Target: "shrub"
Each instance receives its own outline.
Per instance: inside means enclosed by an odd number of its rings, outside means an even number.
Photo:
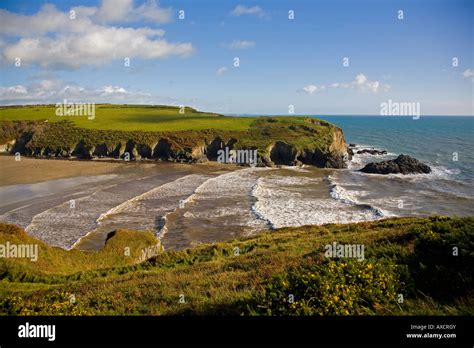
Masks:
[[[348,315],[370,313],[383,311],[387,307],[394,305],[397,291],[398,279],[395,270],[396,266],[392,263],[374,263],[367,260],[362,262],[352,260],[326,260],[320,262],[289,269],[285,274],[275,276],[265,287],[263,297],[256,302],[255,313],[273,315]]]
[[[33,315],[85,315],[89,314],[88,311],[82,308],[76,303],[71,302],[71,294],[64,292],[54,294],[46,295],[42,301],[24,301],[23,298],[15,296],[10,296],[0,301],[0,315],[26,315],[24,316]]]
[[[473,274],[474,264],[474,219],[464,219],[462,224],[458,219],[447,221],[436,221],[431,224],[431,228],[421,234],[415,242],[414,251],[409,263],[411,273],[416,289],[439,300],[448,300],[452,298],[467,295],[474,287],[474,278]],[[457,248],[457,256],[453,255],[453,248]]]

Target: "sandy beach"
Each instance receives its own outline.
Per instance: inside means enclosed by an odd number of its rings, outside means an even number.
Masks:
[[[28,184],[58,179],[62,179],[83,176],[91,176],[121,173],[131,170],[148,170],[153,168],[157,165],[164,166],[171,168],[181,168],[192,167],[194,172],[218,171],[222,170],[225,172],[239,168],[231,164],[223,164],[215,162],[208,162],[196,164],[182,164],[162,162],[142,162],[104,161],[99,160],[95,161],[86,160],[82,161],[76,160],[65,160],[41,159],[22,157],[20,161],[15,161],[15,157],[10,155],[0,155],[0,186],[4,186],[18,184]]]
[[[20,161],[16,161],[14,156],[0,156],[0,186],[4,186],[16,184],[23,184],[40,182],[50,180],[68,178],[79,176],[86,176],[110,174],[125,167],[130,164],[120,163],[84,161],[71,161],[59,160],[37,159],[22,157]]]

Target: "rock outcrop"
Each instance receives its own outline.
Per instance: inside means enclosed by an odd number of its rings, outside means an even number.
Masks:
[[[269,156],[262,160],[267,165],[300,165],[302,164],[311,165],[322,168],[347,168],[347,162],[351,157],[342,132],[339,128],[335,127],[331,130],[331,136],[330,145],[325,148],[320,146],[306,147],[298,150],[297,146],[281,141],[277,141],[268,148]]]
[[[270,160],[276,165],[294,165],[297,157],[297,152],[294,146],[286,143],[282,141],[278,141],[270,146],[269,150]]]
[[[379,162],[373,162],[368,164],[363,168],[359,171],[366,173],[375,174],[426,174],[432,172],[430,167],[407,155],[400,154],[396,159],[392,160],[385,161]]]
[[[387,151],[385,150],[367,149],[361,149],[363,150],[359,150],[355,153],[359,154],[363,154],[378,155],[386,155],[387,153]]]
[[[351,156],[341,129],[324,121],[311,118],[302,118],[259,117],[247,131],[211,130],[165,132],[126,131],[86,129],[78,128],[70,121],[30,124],[21,127],[14,122],[8,125],[8,132],[0,130],[0,139],[4,138],[5,148],[11,153],[19,152],[23,155],[45,158],[75,158],[84,160],[105,159],[120,159],[129,161],[156,160],[191,163],[210,161],[217,161],[219,150],[257,150],[257,166],[292,165],[306,164],[324,168],[345,168]]]

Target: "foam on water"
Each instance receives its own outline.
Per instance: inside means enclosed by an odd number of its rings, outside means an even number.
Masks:
[[[163,200],[170,198],[172,198],[177,208],[180,202],[181,201],[177,198],[182,196],[189,197],[182,201],[185,202],[199,185],[210,178],[210,176],[199,175],[195,174],[190,174],[154,188],[130,199],[112,208],[105,213],[101,214],[99,218],[95,221],[100,225],[107,219],[110,220],[113,215],[128,213],[146,213],[151,215],[149,211],[144,211],[145,208],[153,208],[149,202]],[[174,207],[170,207],[171,211]]]
[[[268,227],[265,221],[260,220],[251,210],[250,192],[258,176],[272,170],[268,168],[254,168],[250,167],[223,174],[208,180],[198,187],[194,193],[186,200],[186,204],[168,215],[168,221],[165,227],[171,232],[165,235],[163,242],[166,249],[181,248],[198,244],[202,242],[211,242],[254,233]]]
[[[358,145],[351,147],[354,153],[351,160],[348,164],[348,168],[352,170],[357,170],[363,168],[367,164],[371,162],[375,162],[393,159],[398,155],[394,153],[387,152],[387,154],[379,155],[374,155],[366,153],[362,154],[358,154],[357,151],[365,149],[370,149],[379,151],[384,150],[380,148],[367,145],[356,144]]]
[[[431,167],[432,172],[428,174],[387,174],[389,175],[363,173],[357,170],[369,162],[386,160],[388,155],[383,156],[377,155],[364,155],[354,158],[359,161],[347,170],[338,171],[331,179],[334,185],[331,194],[336,198],[372,206],[386,217],[395,216],[456,215],[472,215],[473,209],[469,202],[473,200],[474,196],[468,193],[471,183],[458,179],[460,169],[451,169],[441,165],[433,165],[429,162],[425,162]],[[398,155],[393,154],[392,159]],[[366,148],[371,146],[360,146]]]
[[[276,175],[260,177],[252,191],[255,201],[253,208],[254,212],[261,218],[269,222],[273,228],[308,225],[319,225],[327,223],[338,223],[372,220],[382,217],[381,212],[370,207],[358,204],[347,197],[342,197],[343,192],[341,188],[328,187],[328,182],[324,178],[312,177],[296,177]],[[332,195],[328,192],[332,188]]]
[[[137,230],[147,230],[155,232],[161,239],[167,231],[167,216],[181,207],[186,203],[198,187],[204,182],[210,179],[212,175],[191,174],[179,178],[173,181],[161,185],[127,200],[103,213],[96,221],[96,227],[87,234],[90,235],[96,233],[107,233],[118,228],[125,228]],[[75,245],[79,244],[82,240],[82,238],[75,243]]]
[[[75,243],[88,232],[97,227],[97,222],[102,214],[130,199],[147,191],[163,183],[159,176],[148,176],[140,178],[122,178],[113,183],[99,185],[93,193],[75,199],[75,207],[71,208],[69,200],[65,201],[63,200],[61,204],[55,205],[37,214],[31,219],[31,223],[25,229],[29,234],[43,240],[49,244],[67,249],[72,248]]]

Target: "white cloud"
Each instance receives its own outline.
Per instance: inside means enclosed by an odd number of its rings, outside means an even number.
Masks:
[[[463,76],[466,78],[471,78],[471,79],[474,83],[474,70],[473,70],[469,68],[470,69],[468,69],[463,72]]]
[[[161,8],[156,0],[149,0],[137,7],[134,6],[134,0],[102,0],[101,7],[77,7],[72,9],[79,12],[80,14],[92,17],[94,21],[102,23],[135,22],[144,21],[160,23],[166,23],[172,20],[172,8]]]
[[[60,80],[43,80],[26,86],[21,85],[5,87],[0,87],[0,103],[5,105],[12,104],[20,104],[53,103],[60,102],[65,99],[75,102],[115,103],[150,103],[153,97],[147,93],[133,91],[129,91],[122,87],[109,85],[98,88],[87,88],[71,84],[67,84]]]
[[[363,74],[361,73],[356,76],[355,81],[357,85],[364,85],[366,83],[367,79],[367,77]]]
[[[220,67],[216,72],[217,75],[220,76],[224,74],[228,69],[227,67]]]
[[[237,5],[233,10],[231,13],[233,16],[252,15],[262,18],[267,16],[264,10],[260,7],[259,6],[247,7],[243,5]]]
[[[64,33],[79,32],[83,32],[87,30],[94,31],[98,25],[102,25],[105,23],[114,23],[119,22],[123,23],[136,21],[137,22],[148,21],[154,23],[162,23],[169,22],[172,16],[172,12],[170,8],[166,9],[161,9],[156,1],[149,1],[137,8],[133,8],[133,1],[129,0],[103,0],[101,7],[72,7],[69,11],[61,12],[52,4],[44,4],[37,13],[32,15],[22,15],[0,9],[0,21],[2,24],[2,34],[8,34],[14,36],[25,36],[59,32]],[[70,11],[74,11],[74,19],[71,19],[71,15]]]
[[[133,9],[133,0],[103,0],[100,9],[99,7],[95,13],[95,15],[99,18],[104,22],[115,22],[120,21],[126,18],[127,14],[131,13]]]
[[[319,92],[325,89],[325,86],[319,86],[311,84],[302,88],[303,91],[308,94],[311,94]]]
[[[25,95],[27,92],[27,88],[21,85],[17,85],[17,86],[4,87],[0,87],[0,98],[4,96],[18,96]]]
[[[229,49],[238,50],[243,50],[253,48],[257,45],[256,44],[254,41],[238,40],[235,40],[230,43],[224,44],[223,45],[223,46]]]
[[[54,5],[47,4],[42,7],[39,12],[30,16],[20,15],[4,10],[0,10],[0,21],[2,25],[2,34],[10,38],[8,42],[2,40],[2,61],[13,63],[18,56],[23,64],[38,64],[44,67],[62,67],[75,68],[85,65],[100,65],[115,59],[133,58],[158,59],[173,56],[186,57],[194,51],[191,43],[171,43],[163,38],[165,31],[161,29],[142,27],[118,27],[103,24],[110,22],[126,22],[135,20],[161,22],[169,21],[172,11],[168,9],[161,9],[156,1],[151,0],[138,7],[133,7],[133,0],[122,0],[118,1],[104,0],[101,7],[74,7],[75,18],[71,20],[69,11],[65,12],[58,11]]]
[[[165,96],[161,96],[122,86],[112,85],[106,85],[99,87],[86,87],[56,79],[45,79],[38,82],[25,85],[11,86],[0,86],[0,105],[54,104],[66,101],[71,102],[125,104],[159,105],[187,105],[200,110],[208,110],[223,111],[229,104],[222,105],[197,98],[176,98]]]
[[[47,37],[37,38],[25,38],[4,48],[4,56],[7,61],[14,61],[16,57],[20,57],[23,64],[38,64],[44,67],[70,67],[75,68],[85,65],[99,65],[115,59],[134,58],[154,59],[172,56],[188,56],[193,50],[191,43],[182,43],[174,44],[162,39],[154,39],[160,35],[160,31],[148,29],[118,28],[105,28],[96,32],[88,32],[81,35],[70,35],[62,36],[52,39]]]
[[[102,94],[100,95],[106,95],[121,94],[125,94],[129,93],[122,87],[118,86],[105,86],[100,89],[100,91],[102,91]]]
[[[382,84],[378,81],[373,81],[369,80],[367,76],[361,73],[355,77],[353,81],[349,82],[341,82],[343,83],[336,82],[329,85],[330,88],[339,89],[354,89],[365,92],[371,92],[376,93],[380,91],[388,91],[391,87],[387,84]],[[321,91],[327,88],[323,85],[319,86],[312,84],[302,87],[302,91],[308,94],[313,94]]]
[[[380,91],[380,90],[385,91],[390,90],[390,86],[387,84],[380,85],[382,84],[378,81],[371,81],[364,73],[359,73],[352,82],[335,83],[331,84],[331,88],[355,89],[366,92],[366,91],[376,93]]]

